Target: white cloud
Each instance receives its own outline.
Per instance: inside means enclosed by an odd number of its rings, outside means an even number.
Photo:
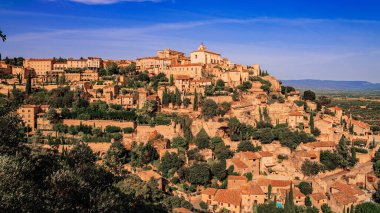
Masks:
[[[156,3],[162,1],[160,0],[68,0],[70,1],[80,3],[91,5],[100,5],[113,4],[121,2],[152,2]]]

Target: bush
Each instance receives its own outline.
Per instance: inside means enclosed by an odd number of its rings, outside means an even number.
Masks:
[[[368,150],[364,148],[361,148],[355,147],[355,151],[359,153],[367,154],[368,152]]]
[[[130,127],[125,127],[127,128],[123,128],[123,132],[127,134],[132,133],[136,132],[135,131],[134,128]]]
[[[299,107],[303,106],[305,102],[300,100],[295,100],[294,103]]]
[[[303,181],[298,185],[299,190],[300,188],[301,193],[305,194],[303,195],[308,195],[312,194],[313,189],[312,188],[311,184],[307,182]]]
[[[306,176],[314,176],[318,174],[319,172],[323,170],[323,168],[319,163],[313,162],[309,160],[307,160],[302,164],[301,169],[302,173]]]
[[[287,160],[288,159],[288,155],[284,154],[280,154],[276,157],[280,160]]]
[[[114,126],[108,125],[110,126],[106,126],[106,132],[108,133],[112,133],[121,132],[121,128],[116,126]]]
[[[199,204],[201,208],[201,209],[206,210],[208,209],[208,204],[203,201],[202,200]]]

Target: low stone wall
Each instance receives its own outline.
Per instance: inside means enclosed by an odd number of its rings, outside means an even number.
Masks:
[[[68,125],[80,125],[81,122],[84,125],[88,125],[99,128],[105,129],[105,127],[110,125],[112,126],[116,126],[121,128],[125,128],[129,127],[132,128],[134,127],[134,123],[129,121],[124,122],[120,121],[106,120],[86,120],[68,119],[64,119],[63,122],[63,124]]]

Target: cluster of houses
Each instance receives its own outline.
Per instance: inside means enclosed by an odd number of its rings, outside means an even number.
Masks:
[[[148,100],[156,100],[162,113],[177,113],[187,115],[193,119],[191,130],[195,136],[202,127],[211,136],[220,136],[231,150],[236,152],[232,158],[226,160],[227,168],[232,166],[240,176],[228,176],[227,188],[223,189],[209,188],[201,190],[201,194],[184,197],[190,201],[200,200],[208,204],[208,211],[215,212],[225,209],[229,212],[253,212],[253,205],[265,203],[268,198],[268,185],[272,187],[271,194],[276,195],[278,203],[284,204],[286,195],[292,186],[296,205],[304,205],[305,197],[296,186],[302,179],[312,184],[313,192],[310,196],[313,205],[319,208],[324,204],[328,204],[335,212],[349,211],[352,206],[370,199],[370,191],[375,189],[377,178],[373,173],[370,161],[379,146],[369,149],[367,153],[357,153],[358,166],[349,171],[339,170],[323,173],[311,178],[303,176],[300,167],[304,161],[319,162],[320,151],[329,150],[334,152],[340,138],[344,136],[352,141],[364,141],[361,147],[367,149],[373,141],[380,141],[380,137],[372,134],[369,124],[353,119],[337,106],[322,109],[330,113],[318,113],[314,119],[314,126],[321,131],[316,142],[302,143],[293,151],[280,145],[278,141],[268,144],[262,144],[257,140],[252,140],[253,145],[262,145],[262,151],[254,152],[237,152],[237,143],[232,141],[223,130],[228,128],[227,122],[216,118],[207,120],[199,119],[201,109],[195,110],[190,106],[160,105],[164,90],[179,91],[193,103],[194,91],[204,94],[205,88],[221,80],[229,87],[234,88],[256,76],[270,83],[271,96],[263,88],[263,83],[259,81],[251,81],[252,87],[241,93],[239,101],[234,101],[230,93],[207,97],[219,104],[226,102],[231,103],[231,110],[223,117],[228,118],[236,117],[241,122],[255,126],[262,116],[262,112],[267,112],[273,125],[286,123],[291,130],[301,129],[307,133],[311,133],[308,110],[317,110],[317,104],[309,100],[305,102],[306,107],[296,103],[302,100],[299,91],[293,91],[286,95],[281,94],[281,82],[271,75],[261,75],[260,65],[256,64],[249,66],[234,64],[220,54],[206,49],[202,43],[188,58],[184,53],[168,49],[157,51],[157,55],[153,57],[138,58],[134,61],[128,60],[105,60],[95,57],[58,61],[54,59],[26,59],[21,67],[8,65],[0,60],[0,73],[13,75],[13,78],[5,79],[0,86],[0,93],[7,94],[14,87],[24,90],[27,76],[32,76],[32,87],[49,90],[60,87],[56,79],[64,79],[65,84],[72,90],[81,89],[87,96],[90,103],[96,101],[120,105],[126,109],[141,109]],[[133,142],[144,143],[152,141],[161,158],[166,152],[178,152],[178,148],[170,148],[170,140],[178,136],[184,136],[181,128],[173,123],[169,126],[161,125],[152,126],[140,125],[130,122],[107,120],[88,120],[64,119],[62,123],[68,125],[78,125],[83,124],[104,129],[108,125],[134,129],[133,133],[123,133],[122,143],[129,148]],[[123,90],[122,86],[128,81],[128,76],[118,74],[112,81],[102,77],[96,72],[110,62],[114,62],[119,66],[128,66],[135,62],[137,71],[146,72],[151,76],[163,73],[169,78],[173,78],[173,84],[159,84],[157,93],[144,88],[133,89],[129,88]],[[49,109],[49,105],[23,105],[17,111],[26,126],[30,126],[32,135],[36,130],[43,130],[43,134],[52,134],[52,125],[45,115]],[[163,189],[163,177],[156,171],[150,170],[134,169],[126,164],[125,169],[135,173],[146,182],[152,177],[158,181],[159,187]],[[111,143],[88,143],[91,149],[100,155],[104,155]],[[215,159],[212,149],[204,149],[199,152],[205,160]],[[272,95],[282,96],[283,101],[273,100]],[[352,133],[348,132],[342,121],[352,128]],[[243,174],[252,173],[253,179],[249,180]],[[177,209],[176,212],[188,212],[184,209]],[[287,156],[287,160],[281,160],[279,156]],[[191,143],[189,149],[196,148]],[[164,139],[156,137],[159,133]]]

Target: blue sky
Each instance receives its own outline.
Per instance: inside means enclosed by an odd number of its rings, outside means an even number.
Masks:
[[[188,53],[196,48],[201,42],[205,43],[208,49],[218,52],[235,63],[252,64],[257,63],[274,75],[281,79],[321,79],[344,80],[363,80],[380,83],[380,0],[372,0],[228,0],[84,0],[0,0],[0,30],[7,34],[8,40],[0,46],[0,51],[3,56],[44,57],[76,57],[97,56],[116,59],[134,59],[138,57],[154,55],[156,50],[170,48]]]

